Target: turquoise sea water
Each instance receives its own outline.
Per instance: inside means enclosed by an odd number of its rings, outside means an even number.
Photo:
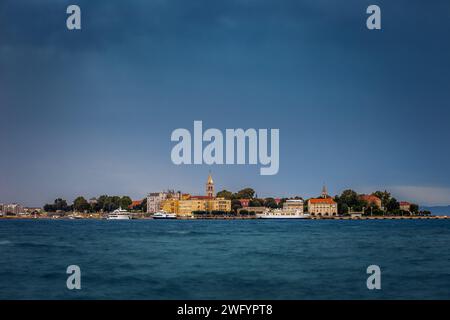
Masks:
[[[146,220],[124,221],[64,220],[0,220],[0,299],[450,299],[450,221],[439,220],[327,221],[314,220],[282,221],[161,221]],[[373,264],[380,265],[382,290],[371,291],[366,288],[366,267]],[[74,264],[81,267],[81,291],[66,289],[66,267]]]

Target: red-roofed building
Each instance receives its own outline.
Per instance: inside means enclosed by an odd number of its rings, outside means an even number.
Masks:
[[[333,199],[328,197],[329,198],[313,198],[308,200],[308,211],[310,215],[315,216],[336,216],[338,212],[337,208],[337,204]]]
[[[137,206],[140,206],[142,202],[142,200],[133,200],[131,206],[130,204],[128,208],[131,209],[132,209]]]
[[[410,212],[408,211],[410,211],[411,203],[405,201],[401,201],[400,203],[399,201],[400,209],[401,210]]]
[[[249,207],[249,205],[250,199],[239,199],[239,201],[242,207],[244,208]]]
[[[379,208],[383,207],[382,206],[382,204],[381,199],[374,195],[367,195],[363,194],[359,196],[360,200],[366,201],[369,206],[374,205]]]

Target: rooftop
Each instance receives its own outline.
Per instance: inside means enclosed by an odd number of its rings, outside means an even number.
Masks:
[[[336,202],[331,198],[311,198],[313,199],[309,199],[308,201],[313,204],[336,204]]]
[[[374,195],[368,195],[364,194],[360,195],[360,197],[363,201],[364,200],[370,202],[380,201],[382,200],[378,197]]]

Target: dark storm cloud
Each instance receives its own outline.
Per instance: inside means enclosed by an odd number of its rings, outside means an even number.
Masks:
[[[250,1],[242,0],[184,1],[180,0],[132,1],[114,1],[108,0],[86,1],[60,1],[56,0],[19,2],[12,0],[5,0],[0,3],[1,42],[1,46],[53,46],[70,50],[84,50],[95,49],[102,45],[126,43],[137,38],[147,37],[151,40],[159,40],[170,41],[174,39],[184,41],[195,39],[201,41],[219,41],[230,35],[249,40],[255,40],[270,33],[297,31],[309,22],[313,28],[320,19],[332,21],[335,28],[344,27],[361,19],[351,13],[364,7],[357,0],[338,3],[326,1]],[[77,4],[82,8],[83,32],[68,35],[65,26],[65,9],[70,4]]]
[[[273,41],[280,37],[294,41],[304,39],[321,42],[326,41],[335,45],[348,46],[361,45],[361,41],[366,36],[364,32],[365,9],[371,2],[358,0],[345,1],[309,0],[305,1],[289,0],[280,1],[222,0],[203,0],[185,1],[181,0],[129,1],[95,0],[63,1],[54,0],[38,1],[23,1],[5,0],[0,3],[0,45],[4,51],[26,47],[43,48],[83,52],[108,49],[136,42],[144,42],[151,48],[164,47],[176,44],[190,46],[194,44],[207,45],[219,44],[228,41],[241,45]],[[419,33],[421,28],[442,27],[435,12],[422,11],[420,2],[397,1],[389,4],[389,10],[383,11],[383,24],[387,29],[402,31],[403,39],[397,37],[389,39],[392,34],[386,34],[384,41],[407,42],[413,39],[409,31],[413,28]],[[70,4],[78,4],[82,10],[82,32],[68,33],[65,27],[66,8]],[[448,1],[433,1],[433,6],[447,18],[450,5]]]

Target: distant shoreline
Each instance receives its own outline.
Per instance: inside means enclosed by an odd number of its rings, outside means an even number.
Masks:
[[[450,216],[444,215],[442,216],[373,216],[351,217],[347,216],[327,217],[317,217],[315,216],[304,219],[260,219],[256,217],[222,217],[224,216],[216,217],[212,216],[208,217],[179,217],[170,220],[265,220],[263,221],[272,220],[445,220],[450,219]],[[0,216],[0,220],[107,220],[106,218],[94,217],[86,217],[74,219],[71,219],[67,217],[54,218],[52,217],[34,217],[26,216],[22,217],[14,216]],[[154,219],[150,217],[137,217],[129,220],[162,220],[160,219]]]

